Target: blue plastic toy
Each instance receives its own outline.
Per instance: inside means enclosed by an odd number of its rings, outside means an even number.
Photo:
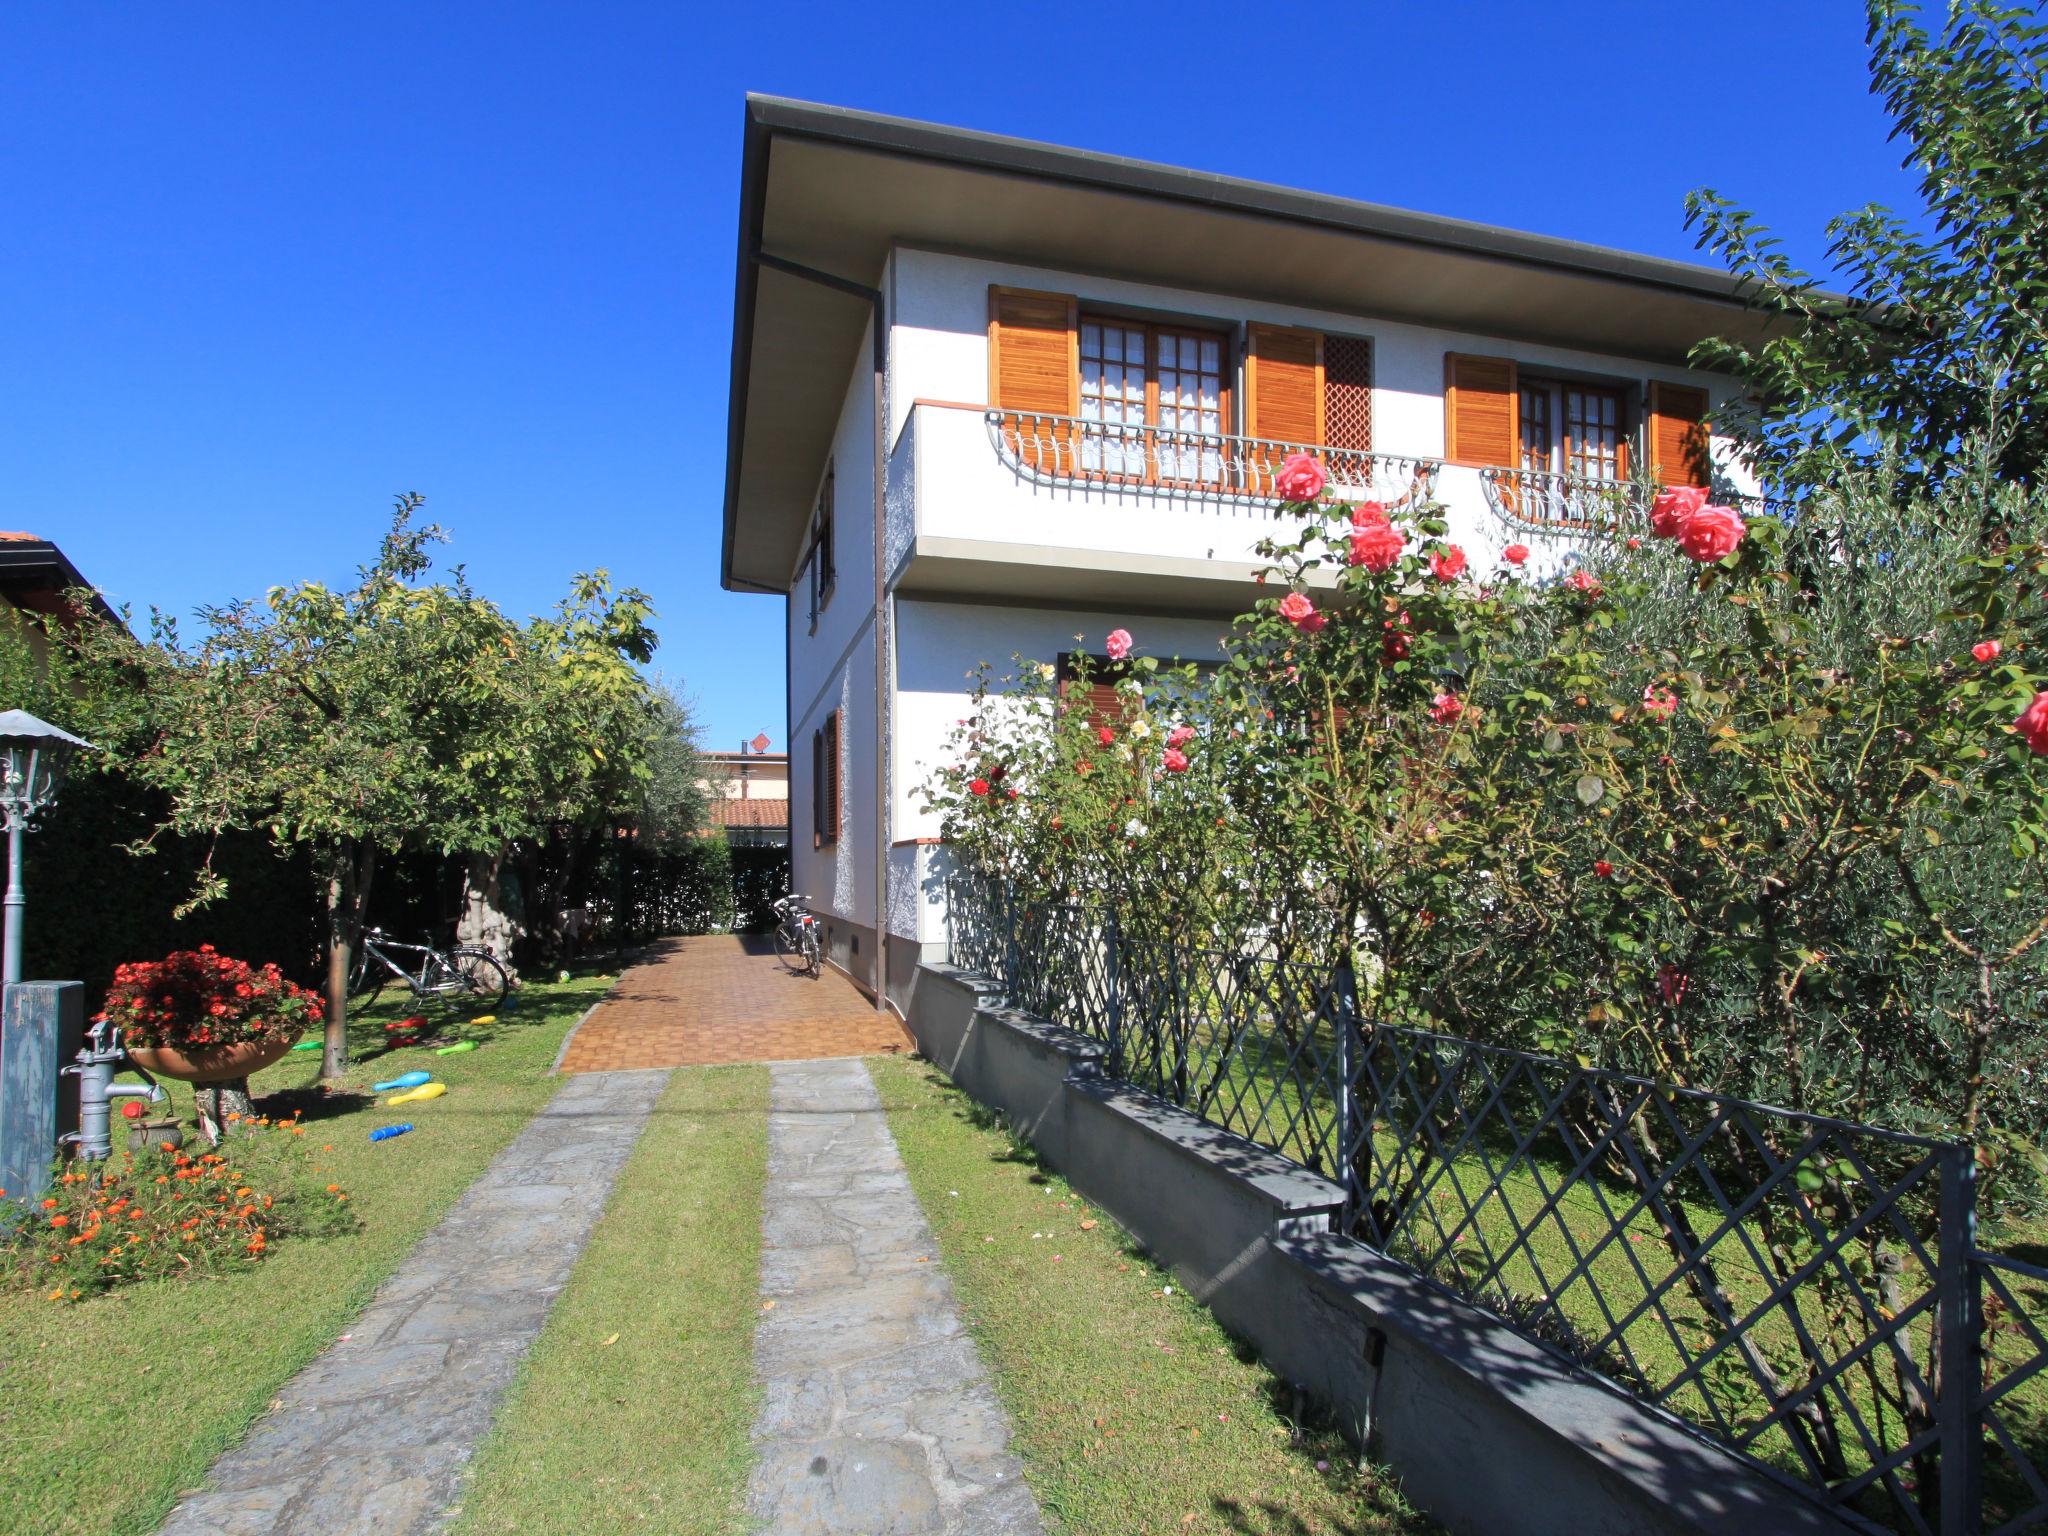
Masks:
[[[411,1122],[377,1128],[369,1132],[369,1139],[373,1142],[385,1140],[408,1133],[414,1129]]]
[[[406,1089],[422,1085],[430,1081],[432,1075],[425,1071],[414,1070],[406,1073],[394,1079],[374,1084],[374,1091],[379,1092]]]

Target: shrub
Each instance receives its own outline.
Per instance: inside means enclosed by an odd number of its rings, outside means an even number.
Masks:
[[[257,1119],[217,1150],[194,1155],[164,1146],[124,1154],[103,1164],[61,1167],[48,1195],[29,1209],[2,1249],[16,1282],[53,1300],[78,1300],[128,1282],[222,1274],[261,1261],[278,1238],[343,1234],[358,1225],[346,1191],[323,1180],[300,1145],[302,1125]]]
[[[297,1036],[323,1012],[321,996],[286,979],[274,963],[260,968],[216,953],[210,944],[195,951],[177,951],[161,961],[118,965],[105,1005],[107,1019],[121,1027],[124,1042],[130,1047],[187,1049],[224,1046]]]

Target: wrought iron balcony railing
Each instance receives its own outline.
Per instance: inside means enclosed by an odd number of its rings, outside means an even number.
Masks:
[[[1382,501],[1391,508],[1424,502],[1433,496],[1439,460],[1140,425],[1113,424],[1073,417],[991,410],[984,413],[989,439],[1003,465],[1022,479],[1037,484],[1113,494],[1127,493],[1249,506],[1278,500],[1273,480],[1289,455],[1308,451],[1323,463],[1335,494],[1349,499]]]
[[[1646,481],[1610,480],[1544,471],[1483,468],[1479,473],[1490,508],[1508,526],[1537,533],[1627,536],[1647,529],[1649,503],[1657,489]],[[1721,488],[1711,493],[1718,504],[1732,506],[1746,517],[1782,514],[1785,503]]]

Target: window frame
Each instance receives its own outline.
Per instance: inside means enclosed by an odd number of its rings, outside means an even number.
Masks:
[[[1137,315],[1120,313],[1112,306],[1091,306],[1078,301],[1074,321],[1074,395],[1077,439],[1086,436],[1090,424],[1085,419],[1083,334],[1089,324],[1145,333],[1143,421],[1137,429],[1141,437],[1144,467],[1141,475],[1075,465],[1076,476],[1113,485],[1202,488],[1223,484],[1228,471],[1220,471],[1216,480],[1182,478],[1161,473],[1157,436],[1159,432],[1159,337],[1163,334],[1216,342],[1218,350],[1217,438],[1235,436],[1237,400],[1236,378],[1239,326],[1229,321],[1153,314]],[[1127,424],[1096,423],[1098,427],[1127,432],[1134,430]],[[1229,451],[1219,444],[1217,457],[1221,466]],[[1204,434],[1169,428],[1170,432],[1199,437]]]
[[[1553,474],[1568,479],[1583,479],[1595,484],[1626,484],[1633,471],[1633,433],[1638,412],[1633,409],[1633,389],[1627,381],[1580,376],[1567,373],[1528,372],[1517,369],[1515,411],[1517,464],[1507,467],[1523,473]],[[1568,414],[1568,396],[1573,392],[1611,399],[1614,406],[1614,474],[1610,479],[1585,474],[1572,468],[1575,455]],[[1525,426],[1531,418],[1528,406],[1533,393],[1542,400],[1548,439],[1544,463],[1532,462]]]
[[[834,708],[812,732],[812,762],[811,807],[814,850],[835,846],[841,833],[841,789],[838,765],[843,711]]]
[[[836,587],[835,525],[836,465],[829,458],[813,510],[808,562],[809,622],[810,631],[815,634],[819,618],[829,604]]]

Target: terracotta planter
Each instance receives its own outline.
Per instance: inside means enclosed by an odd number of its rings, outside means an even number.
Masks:
[[[155,1075],[196,1083],[213,1083],[244,1077],[280,1059],[290,1048],[296,1037],[288,1034],[263,1041],[238,1043],[224,1046],[194,1047],[184,1050],[168,1047],[128,1048],[128,1057],[138,1066]]]

